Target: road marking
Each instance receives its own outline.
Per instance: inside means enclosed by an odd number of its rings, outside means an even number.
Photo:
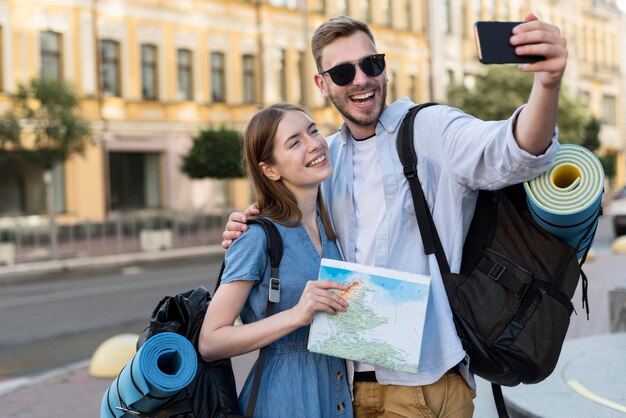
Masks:
[[[174,283],[179,284],[187,282],[181,278],[173,279],[169,276],[162,279],[153,279],[140,282],[130,282],[106,286],[79,289],[47,294],[36,295],[16,298],[0,301],[0,309],[5,308],[53,301],[57,301],[92,296],[101,296],[107,294],[122,293],[127,291],[136,290],[149,287],[169,286]],[[189,281],[191,283],[197,283],[198,279],[192,276]]]
[[[130,266],[122,268],[121,273],[123,275],[132,275],[139,274],[144,272],[144,269],[140,267],[136,266]]]
[[[626,414],[626,406],[610,400],[600,396],[592,392],[576,380],[568,380],[567,383],[575,392],[584,397],[590,400],[599,404],[615,410]]]

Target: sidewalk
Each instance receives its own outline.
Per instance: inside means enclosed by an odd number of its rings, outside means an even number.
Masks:
[[[626,333],[567,340],[559,362],[554,373],[545,381],[535,385],[522,385],[512,388],[504,388],[503,392],[511,417],[536,418],[622,418],[626,416]],[[88,373],[88,360],[32,379],[0,383],[0,410],[3,416],[15,418],[98,418],[102,396],[113,380],[90,377]],[[479,418],[497,418],[489,384],[478,378],[479,384],[474,417]],[[256,356],[246,355],[233,361],[239,387]]]
[[[21,418],[98,418],[103,395],[114,379],[91,377],[88,372],[89,360],[80,362],[31,379],[17,379],[7,382],[0,382],[0,409],[2,417]],[[233,358],[233,367],[237,382],[237,390],[241,389],[250,368],[258,356],[256,352]]]
[[[30,379],[19,379],[19,381],[0,382],[0,410],[3,416],[15,418],[58,418],[67,417],[84,418],[99,417],[100,404],[103,394],[114,379],[100,379],[91,377],[88,373],[88,360]]]
[[[180,260],[197,257],[220,257],[225,253],[221,245],[208,245],[204,246],[179,248],[160,251],[150,251],[102,256],[86,257],[18,264],[0,267],[0,284],[17,282],[23,280],[28,280],[35,277],[75,270],[103,269],[131,265],[139,265],[147,263],[165,262],[173,260]]]

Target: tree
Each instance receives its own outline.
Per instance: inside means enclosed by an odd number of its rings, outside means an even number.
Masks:
[[[242,164],[242,136],[238,131],[230,130],[222,127],[218,130],[202,130],[193,140],[193,144],[187,155],[183,156],[181,170],[191,178],[197,179],[204,178],[212,178],[221,179],[242,177],[244,176]]]
[[[13,157],[20,150],[20,140],[21,130],[18,119],[7,115],[7,117],[0,117],[0,164],[2,164]]]
[[[193,144],[187,155],[183,156],[182,160],[181,171],[193,179],[211,178],[218,179],[224,179],[244,177],[242,161],[242,152],[243,140],[240,132],[222,127],[218,130],[212,129],[202,130],[193,140]],[[225,201],[229,206],[231,202],[226,183],[222,181],[217,186],[222,188]]]
[[[499,120],[508,118],[519,105],[527,101],[532,87],[533,78],[531,74],[523,73],[512,66],[491,66],[485,74],[476,76],[475,88],[469,89],[463,85],[454,85],[449,88],[448,95],[450,104],[483,120]],[[559,138],[560,143],[572,143],[589,147],[592,151],[599,146],[599,124],[585,105],[579,100],[568,95],[562,89],[559,101],[558,116]]]
[[[51,248],[52,257],[57,259],[57,241],[51,171],[54,166],[67,160],[71,155],[83,153],[86,141],[91,132],[88,122],[77,115],[79,103],[74,91],[68,84],[50,78],[32,79],[29,83],[19,85],[16,93],[11,95],[12,108],[0,117],[0,156],[17,159],[27,164],[43,170],[46,187],[48,211],[50,216]]]

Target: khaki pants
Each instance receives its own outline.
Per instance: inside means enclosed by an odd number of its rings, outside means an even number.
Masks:
[[[470,388],[462,376],[453,371],[448,371],[440,380],[432,384],[424,386],[412,386],[384,385],[374,382],[354,382],[354,399],[353,403],[355,418],[385,417],[430,418],[471,418],[474,410],[473,400],[477,393]]]

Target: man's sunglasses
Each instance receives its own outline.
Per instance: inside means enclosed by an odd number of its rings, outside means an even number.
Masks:
[[[385,69],[385,54],[375,54],[360,59],[355,63],[353,62],[340,64],[325,71],[318,73],[323,76],[327,73],[334,83],[339,86],[345,86],[352,82],[356,75],[356,65],[358,65],[363,73],[369,77],[375,77],[380,75]]]

